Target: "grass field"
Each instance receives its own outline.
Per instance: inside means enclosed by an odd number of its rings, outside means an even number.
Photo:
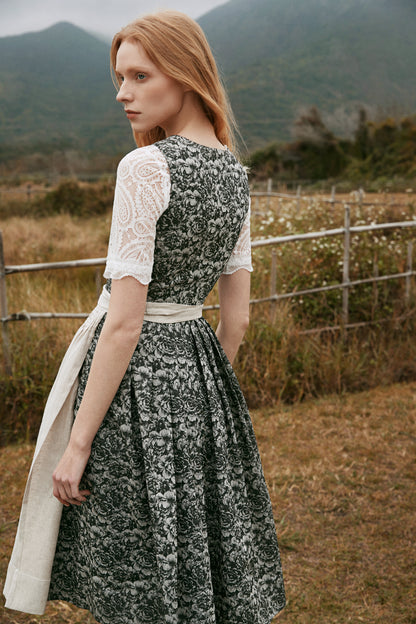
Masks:
[[[350,293],[350,322],[372,321],[372,327],[350,331],[342,336],[338,333],[304,334],[305,330],[339,323],[342,306],[342,291],[336,290],[279,302],[274,309],[268,303],[252,306],[250,326],[236,361],[236,367],[244,393],[251,407],[267,406],[278,400],[290,402],[334,392],[357,391],[383,384],[416,380],[416,287],[406,301],[404,279],[354,287]],[[0,445],[34,439],[41,417],[45,400],[63,354],[80,321],[61,320],[9,323],[13,362],[13,377],[0,375]],[[0,228],[3,232],[6,264],[21,264],[105,256],[111,218],[109,210],[99,214],[88,214],[88,201],[95,188],[84,185],[85,194],[76,214],[30,215],[30,209],[36,210],[36,203],[25,202],[21,207],[21,217],[13,216],[13,205],[0,204]],[[94,268],[9,275],[6,280],[9,313],[27,310],[31,312],[88,312],[95,306],[96,289]],[[277,292],[282,293],[341,282],[343,260],[342,237],[332,237],[277,246]],[[344,217],[342,205],[329,206],[317,195],[310,199],[290,200],[256,198],[253,203],[252,240],[294,233],[330,229],[342,226]],[[351,280],[374,276],[375,264],[381,276],[406,270],[407,243],[415,237],[416,227],[403,230],[378,232],[352,236]],[[352,206],[352,224],[403,220],[415,221],[414,193],[405,194],[366,194],[366,206]],[[253,251],[252,298],[267,297],[270,293],[270,276],[271,248],[259,247]],[[55,199],[75,193],[77,186],[74,182],[70,188],[63,186]],[[218,320],[218,312],[209,312],[206,316],[215,328]],[[109,192],[106,183],[97,195],[107,200]],[[215,291],[207,300],[208,305],[217,302]],[[352,201],[357,198],[352,194],[341,197]],[[378,323],[387,317],[391,322]],[[381,205],[388,198],[390,204]]]
[[[361,393],[332,396],[291,406],[281,405],[251,412],[273,505],[283,561],[288,601],[287,607],[276,620],[280,624],[416,624],[416,560],[414,542],[416,531],[416,383],[386,387]],[[0,471],[3,476],[0,486],[0,575],[3,580],[14,536],[21,497],[33,445],[7,446],[0,450]],[[93,624],[94,620],[89,614],[64,603],[49,603],[46,614],[42,618],[0,608],[0,624]]]
[[[416,624],[416,571],[414,545],[416,522],[416,383],[395,385],[391,382],[416,380],[415,295],[405,309],[410,321],[399,324],[393,320],[403,312],[403,282],[353,290],[351,294],[351,320],[375,320],[388,315],[393,322],[344,334],[303,335],[303,330],[339,321],[341,291],[279,304],[273,319],[269,304],[253,307],[252,321],[235,366],[244,391],[253,409],[252,414],[274,507],[287,586],[288,606],[277,621],[293,624],[338,624],[363,622],[367,624]],[[14,376],[0,375],[1,442],[6,445],[0,449],[0,575],[3,579],[14,534],[22,492],[44,403],[59,362],[79,321],[55,321],[16,322],[9,327],[13,345]],[[0,227],[4,232],[6,263],[13,264],[105,256],[111,214],[79,219],[64,213],[43,218],[3,216]],[[94,270],[83,270],[14,275],[8,278],[9,311],[89,311],[95,304]],[[279,292],[341,280],[342,242],[334,238],[318,244],[310,242],[279,248],[277,286]],[[257,238],[342,226],[342,209],[328,207],[317,199],[297,207],[295,202],[272,202],[268,212],[264,201],[254,208],[252,238]],[[354,240],[351,279],[372,275],[375,258],[382,273],[403,270],[410,233],[380,234]],[[93,624],[92,617],[63,603],[54,603],[43,618],[0,610],[0,624]],[[416,218],[410,195],[390,198],[409,205],[402,209],[378,206],[379,195],[362,212],[354,208],[352,218],[355,224]],[[254,253],[253,297],[269,295],[270,250],[259,249]],[[218,318],[215,312],[208,315],[214,327]],[[12,446],[10,440],[26,443]],[[367,390],[382,383],[386,387]],[[216,302],[214,293],[207,303]]]

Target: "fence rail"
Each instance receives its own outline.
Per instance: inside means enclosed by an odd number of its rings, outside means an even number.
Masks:
[[[413,269],[413,244],[409,241],[407,251],[407,270],[401,273],[379,276],[378,269],[373,277],[350,281],[350,262],[351,234],[384,230],[406,228],[416,228],[416,220],[358,226],[351,226],[350,219],[350,204],[345,204],[344,227],[328,230],[289,235],[256,240],[252,242],[252,248],[274,246],[298,241],[315,239],[333,236],[343,236],[344,241],[343,250],[343,277],[340,283],[283,293],[276,293],[277,261],[276,251],[272,249],[270,280],[270,296],[250,300],[251,305],[270,302],[273,317],[277,302],[281,300],[340,289],[343,291],[342,304],[342,328],[363,326],[372,322],[354,323],[349,323],[349,297],[351,288],[359,285],[401,279],[406,279],[405,297],[408,302],[411,292],[411,280],[416,273]],[[4,261],[2,233],[0,231],[0,300],[1,326],[5,367],[7,373],[11,375],[11,353],[7,326],[8,322],[47,318],[86,318],[88,313],[43,313],[22,311],[18,313],[9,314],[7,303],[6,276],[16,273],[41,271],[45,270],[100,266],[105,264],[107,258],[96,258],[59,262],[18,265],[5,265]],[[205,306],[204,311],[219,309],[219,304]],[[102,278],[98,268],[96,274],[97,291]],[[329,330],[340,326],[334,326],[330,328],[322,328],[318,330],[308,330],[308,332]]]
[[[330,198],[327,198],[319,196],[319,202],[334,205],[338,204],[342,205],[357,206],[360,208],[373,205],[400,208],[408,208],[410,203],[415,203],[416,199],[412,202],[410,201],[406,203],[400,202],[396,202],[391,199],[387,201],[368,202],[364,201],[365,191],[361,188],[352,192],[357,198],[356,200],[351,199],[336,199],[336,187],[332,186],[331,194]],[[267,182],[267,191],[251,191],[251,197],[255,199],[267,197],[267,208],[270,208],[270,198],[276,198],[290,200],[296,200],[299,209],[301,201],[313,201],[317,196],[306,195],[302,195],[302,187],[298,184],[296,194],[284,193],[273,191],[273,182],[270,178]],[[256,206],[254,206],[254,212],[256,212]]]
[[[91,259],[83,259],[71,261],[66,261],[46,263],[40,263],[21,265],[8,265],[4,267],[4,272],[6,276],[14,273],[31,272],[35,272],[43,270],[63,269],[70,268],[89,267],[94,266],[105,265],[106,258],[95,258]]]

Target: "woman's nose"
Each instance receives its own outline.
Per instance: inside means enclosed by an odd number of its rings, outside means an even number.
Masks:
[[[119,102],[131,101],[132,97],[131,93],[130,92],[126,87],[126,83],[122,83],[117,94],[116,99]]]

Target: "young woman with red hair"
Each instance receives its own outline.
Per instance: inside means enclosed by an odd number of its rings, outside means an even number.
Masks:
[[[42,614],[46,600],[66,600],[89,610],[103,624],[267,624],[285,605],[282,575],[272,511],[248,410],[231,365],[248,324],[251,262],[248,176],[234,154],[233,119],[210,48],[199,25],[182,13],[164,11],[138,19],[114,36],[110,58],[118,89],[117,98],[129,119],[138,147],[122,159],[118,168],[114,207],[105,276],[108,281],[99,302],[68,351],[47,404],[24,501],[16,543],[5,588],[8,607]],[[215,334],[202,315],[203,301],[218,281],[221,318]]]

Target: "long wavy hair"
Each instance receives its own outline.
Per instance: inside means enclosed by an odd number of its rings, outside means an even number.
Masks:
[[[117,53],[123,41],[137,41],[142,45],[148,57],[163,73],[196,93],[199,97],[207,117],[213,126],[218,140],[232,150],[236,150],[235,132],[236,124],[225,90],[221,81],[216,63],[207,40],[200,26],[191,18],[181,12],[166,10],[144,16],[130,23],[114,36],[111,48],[111,63],[113,80],[118,87],[119,83],[115,71]],[[152,144],[166,137],[164,130],[158,126],[146,132],[134,132],[135,141],[139,147]]]

